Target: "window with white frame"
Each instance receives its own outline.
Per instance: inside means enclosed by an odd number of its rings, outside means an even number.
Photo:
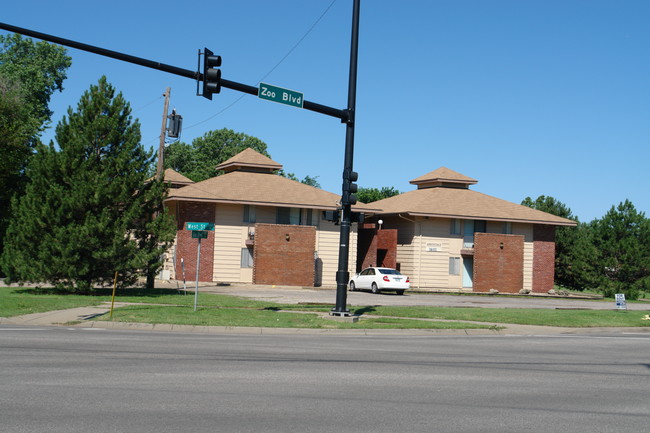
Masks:
[[[241,268],[252,268],[254,260],[253,259],[252,249],[250,248],[242,248],[241,251]]]
[[[460,257],[450,257],[449,260],[449,274],[452,275],[460,275]]]

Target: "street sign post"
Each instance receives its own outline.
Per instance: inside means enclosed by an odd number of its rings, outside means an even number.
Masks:
[[[200,261],[201,243],[201,239],[208,239],[208,231],[214,231],[214,223],[202,222],[186,222],[186,229],[192,232],[192,238],[198,239],[197,253],[196,268],[196,286],[195,290],[194,311],[197,311],[198,295],[199,277]]]
[[[260,83],[258,90],[258,98],[264,99],[283,104],[303,108],[304,98],[303,93],[279,87],[264,83]]]

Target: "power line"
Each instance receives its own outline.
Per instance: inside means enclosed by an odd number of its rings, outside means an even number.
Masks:
[[[273,71],[283,63],[302,42],[314,29],[336,2],[338,0],[333,0],[325,10],[321,14],[312,25],[305,33],[283,57],[261,78],[256,82],[258,84],[268,77]],[[202,124],[216,117],[229,109],[236,104],[246,96],[246,94],[242,94],[241,96],[225,107],[213,115],[199,122],[184,128],[186,130]]]

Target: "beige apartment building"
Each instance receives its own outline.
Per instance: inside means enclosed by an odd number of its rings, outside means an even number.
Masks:
[[[355,208],[366,213],[365,223],[352,226],[348,269],[351,274],[369,266],[385,266],[397,268],[410,277],[412,289],[437,290],[518,292],[523,289],[542,293],[553,288],[555,250],[554,233],[557,226],[575,226],[576,222],[470,190],[477,180],[443,167],[412,180],[415,190]],[[198,242],[186,228],[187,222],[210,222],[215,227],[202,242],[199,280],[207,282],[336,287],[339,246],[339,226],[325,219],[324,211],[335,211],[341,196],[276,175],[282,165],[249,148],[218,166],[225,173],[197,184],[170,169],[165,172],[165,178],[173,186],[165,202],[177,220],[177,239],[166,259],[165,273],[172,278],[194,280]]]

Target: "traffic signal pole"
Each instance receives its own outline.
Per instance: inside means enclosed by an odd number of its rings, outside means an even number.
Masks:
[[[357,200],[352,198],[351,183],[356,180],[356,175],[353,171],[355,118],[358,50],[359,18],[360,0],[354,0],[352,23],[352,28],[348,93],[348,103],[347,108],[348,118],[346,122],[346,134],[342,193],[342,209],[339,250],[338,267],[336,278],[337,286],[336,303],[335,308],[331,310],[331,315],[344,316],[350,315],[347,305],[347,287],[349,279],[349,245],[351,226],[351,205]]]
[[[346,126],[346,133],[342,193],[341,202],[342,208],[338,264],[336,279],[337,284],[336,305],[331,311],[330,315],[347,316],[351,315],[346,307],[347,299],[347,287],[349,279],[349,245],[352,217],[351,206],[356,203],[356,198],[353,194],[356,190],[357,175],[353,170],[357,72],[359,21],[360,0],[353,0],[353,9],[347,108],[343,110],[304,100],[301,108],[340,119]],[[256,87],[232,81],[221,78],[220,74],[205,78],[203,73],[173,66],[78,42],[0,22],[1,29],[81,50],[150,68],[199,81],[216,80],[221,87],[257,96],[260,89]],[[213,53],[206,49],[204,56],[209,55],[213,57]],[[220,66],[221,62],[215,59],[214,66]],[[219,93],[217,88],[212,93]]]

